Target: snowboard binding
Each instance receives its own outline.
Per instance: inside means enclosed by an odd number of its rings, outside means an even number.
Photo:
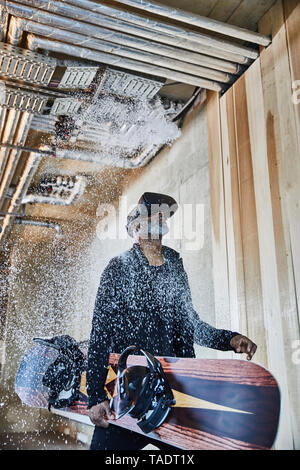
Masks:
[[[68,407],[78,398],[79,394],[81,375],[85,367],[85,357],[78,344],[73,338],[67,335],[62,335],[49,338],[32,338],[36,345],[31,348],[24,357],[21,363],[17,374],[15,386],[16,392],[23,402],[31,406],[37,406],[48,407],[49,412],[51,407],[58,408]]]
[[[144,433],[149,433],[160,426],[165,420],[175,402],[174,396],[160,363],[153,355],[133,345],[125,349],[119,357],[118,366],[117,398],[114,406],[116,411],[116,420],[127,414],[139,420],[137,424]],[[127,359],[130,354],[138,350],[147,358],[148,367],[142,366],[133,366],[127,367]]]

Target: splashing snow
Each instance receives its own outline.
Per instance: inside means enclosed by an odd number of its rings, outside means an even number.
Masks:
[[[129,154],[152,145],[160,145],[170,143],[180,136],[180,131],[175,123],[167,119],[165,110],[159,97],[150,101],[144,100],[120,98],[112,95],[103,95],[97,101],[92,103],[85,111],[83,111],[75,121],[75,125],[81,128],[80,136],[92,134],[93,140],[112,155],[122,152]]]

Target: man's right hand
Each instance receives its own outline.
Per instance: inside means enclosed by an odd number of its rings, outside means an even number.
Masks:
[[[89,410],[89,417],[93,424],[100,427],[106,428],[110,425],[107,419],[114,419],[114,416],[110,409],[108,400],[106,400],[97,405],[92,406]]]

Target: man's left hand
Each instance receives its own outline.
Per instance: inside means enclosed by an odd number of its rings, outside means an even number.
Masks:
[[[236,335],[231,339],[230,344],[234,349],[236,353],[247,353],[247,360],[251,360],[256,351],[257,347],[257,345],[250,340],[250,339],[245,336],[241,335]]]

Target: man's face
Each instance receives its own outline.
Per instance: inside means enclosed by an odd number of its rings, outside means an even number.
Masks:
[[[150,217],[144,217],[139,219],[139,222],[136,227],[136,236],[139,238],[151,240],[160,239],[168,232],[168,227],[166,221],[166,219],[162,213],[158,213]]]

